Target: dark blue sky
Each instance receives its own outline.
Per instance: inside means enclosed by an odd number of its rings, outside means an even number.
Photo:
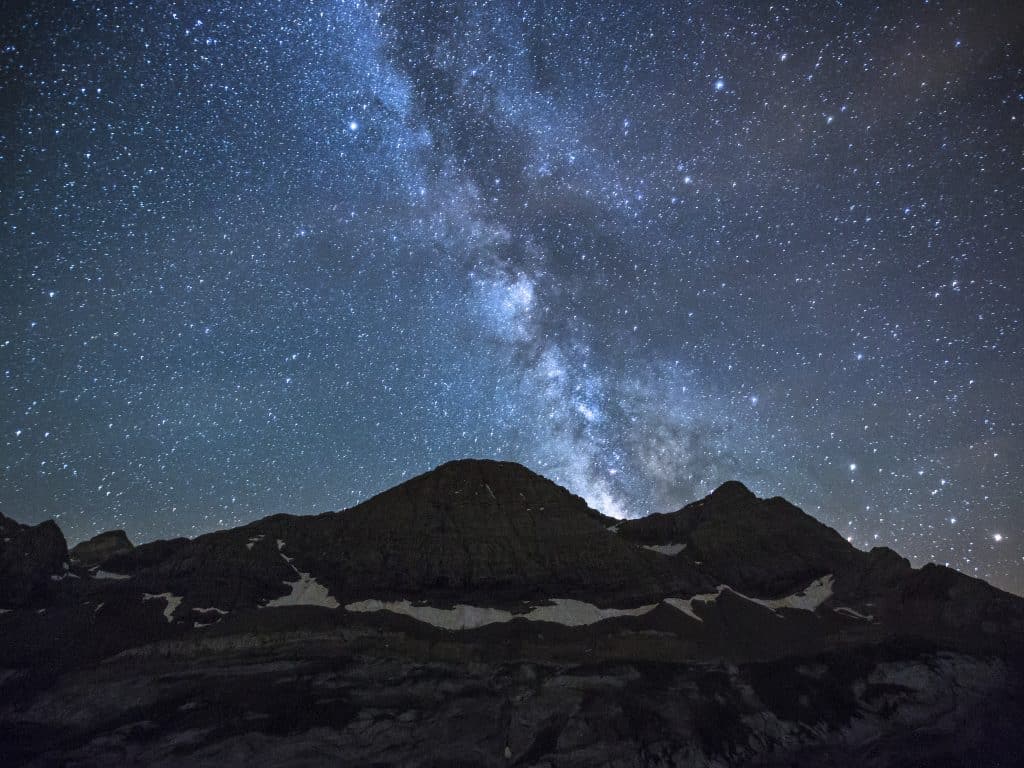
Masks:
[[[784,495],[862,546],[891,545],[919,564],[933,559],[1024,593],[1022,391],[1024,12],[1020,3],[620,3],[212,2],[9,3],[2,18],[0,141],[0,511],[28,522],[54,516],[72,541],[118,526],[136,540],[198,533],[276,513],[339,509],[453,457],[478,456],[522,461],[617,516],[668,511],[735,477],[763,496]]]

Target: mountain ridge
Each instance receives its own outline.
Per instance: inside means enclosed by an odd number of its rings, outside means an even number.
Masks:
[[[0,639],[0,756],[10,765],[110,764],[215,765],[235,764],[308,765],[312,753],[342,764],[449,765],[467,761],[480,765],[628,765],[817,764],[824,754],[835,765],[899,765],[908,750],[946,766],[949,753],[974,762],[985,748],[1011,763],[1018,753],[1014,716],[1024,716],[1024,600],[948,568],[930,564],[918,570],[889,548],[860,551],[831,529],[780,497],[761,499],[735,480],[676,511],[623,522],[607,518],[562,487],[516,463],[464,460],[444,464],[342,511],[305,516],[273,515],[236,528],[134,546],[123,532],[107,532],[69,550],[57,525],[25,526],[0,516]]]
[[[644,544],[658,544],[665,536],[659,531],[658,521],[675,519],[710,502],[718,502],[730,505],[737,501],[755,501],[798,512],[808,521],[832,532],[836,540],[853,551],[871,553],[880,550],[906,560],[888,546],[878,546],[866,551],[852,546],[834,529],[800,509],[781,496],[760,499],[740,480],[726,480],[702,498],[671,511],[653,512],[643,517],[619,519],[608,516],[590,507],[582,497],[562,489],[584,509],[595,520],[627,532],[629,539]],[[231,531],[246,529],[266,523],[327,517],[341,515],[387,497],[400,489],[440,472],[478,464],[512,468],[556,486],[555,483],[517,462],[475,458],[450,460],[372,495],[348,508],[308,514],[276,513],[230,528],[222,528],[189,537],[155,538],[133,546],[123,530],[104,531],[77,543],[68,550],[73,558],[93,543],[114,535],[129,545],[117,547],[116,555],[133,549],[151,547],[161,548]],[[1020,597],[982,579],[951,569],[969,578],[978,579],[1003,592]],[[38,524],[52,523],[59,528],[59,523],[51,518]],[[913,568],[919,570],[931,564],[926,563]],[[96,555],[88,555],[95,560]]]

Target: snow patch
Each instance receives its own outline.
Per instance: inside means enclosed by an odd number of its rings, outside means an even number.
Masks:
[[[215,613],[221,615],[227,615],[228,611],[224,610],[214,607],[208,607],[204,608],[200,607],[195,607],[191,609],[196,612],[203,613]]]
[[[255,544],[261,541],[265,538],[265,535],[260,535],[249,538],[246,546],[248,550],[252,550]]]
[[[277,547],[279,552],[282,559],[289,564],[293,562],[293,558],[290,557],[284,554],[282,550],[286,544],[283,540],[279,539],[277,541]]]
[[[308,573],[299,571],[292,563],[293,559],[284,554],[282,550],[286,545],[284,540],[276,539],[277,547],[282,558],[287,562],[299,578],[295,581],[285,581],[284,584],[290,587],[291,591],[288,595],[270,600],[259,608],[265,608],[299,606],[314,606],[335,609],[340,605],[335,598],[330,595],[326,587],[320,584]]]
[[[697,595],[687,599],[673,598],[666,598],[664,602],[698,621],[703,621],[693,610],[693,602],[713,603],[727,590],[746,600],[766,607],[774,613],[781,608],[814,611],[832,595],[833,576],[830,574],[815,581],[802,591],[782,598],[770,600],[754,598],[744,595],[726,585],[720,585],[715,593]]]
[[[454,630],[474,629],[496,623],[507,623],[517,619],[555,623],[572,627],[586,626],[611,618],[627,616],[637,617],[645,615],[656,608],[657,604],[646,605],[628,609],[600,608],[592,604],[576,600],[555,598],[549,600],[547,605],[532,606],[526,612],[516,613],[501,609],[458,604],[451,608],[439,608],[427,605],[415,605],[407,600],[395,601],[367,600],[346,604],[345,609],[351,612],[370,613],[384,611],[404,615],[439,628]],[[704,620],[693,610],[696,603],[707,605],[713,603],[727,590],[746,600],[763,606],[774,612],[779,608],[814,611],[831,596],[833,576],[829,575],[817,580],[800,592],[775,600],[764,600],[745,596],[725,585],[719,586],[716,592],[696,595],[688,598],[665,598],[663,602],[699,622]]]
[[[643,548],[667,556],[673,556],[677,555],[685,549],[687,545],[684,543],[679,544],[653,545],[643,545]]]
[[[113,573],[97,569],[91,574],[93,579],[122,580],[126,580],[131,578],[131,575]]]
[[[166,619],[169,623],[173,621],[173,615],[175,611],[181,604],[183,598],[176,596],[169,592],[157,594],[144,593],[142,598],[143,602],[153,599],[162,599],[166,601],[166,605],[163,614]]]
[[[450,609],[437,608],[430,606],[415,606],[407,600],[387,602],[373,599],[346,604],[346,611],[367,613],[386,611],[408,616],[416,620],[446,629],[475,629],[486,625],[511,621],[514,616],[510,612],[498,609],[463,605],[457,605]]]
[[[534,608],[525,618],[531,621],[543,621],[562,624],[566,626],[582,626],[596,623],[605,619],[626,616],[642,616],[655,609],[656,604],[648,605],[630,609],[602,609],[588,603],[569,599],[551,599],[552,606],[542,606]]]
[[[693,611],[693,603],[698,602],[704,604],[714,603],[720,595],[723,589],[721,586],[718,591],[714,593],[699,594],[686,599],[676,598],[667,598],[663,601],[670,606],[682,612],[688,616],[700,622],[704,620]]]
[[[833,610],[838,614],[857,619],[870,622],[874,621],[873,615],[868,615],[862,614],[848,607],[838,607]]]
[[[4,614],[12,612],[12,609],[4,609],[0,608],[0,614]]]
[[[742,596],[748,600],[762,605],[773,611],[783,608],[810,611],[814,611],[832,596],[833,575],[829,574],[816,580],[800,592],[782,598],[771,600],[764,600]]]
[[[272,600],[260,607],[267,608],[297,606],[316,606],[334,609],[340,607],[338,601],[330,595],[326,587],[320,584],[308,573],[300,572],[296,570],[299,580],[283,583],[291,588],[290,594]]]
[[[414,605],[407,600],[390,602],[370,599],[345,605],[346,610],[353,612],[368,612],[386,611],[408,616],[414,619],[443,629],[454,630],[474,629],[496,623],[507,623],[517,619],[555,623],[573,627],[593,624],[605,619],[623,616],[641,616],[653,610],[656,605],[648,605],[630,609],[603,609],[591,604],[571,599],[550,599],[549,605],[537,606],[525,613],[514,614],[506,610],[460,604],[448,609]]]

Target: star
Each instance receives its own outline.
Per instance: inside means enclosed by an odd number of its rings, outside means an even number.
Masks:
[[[280,512],[308,513],[343,508],[449,459],[482,456],[519,461],[577,493],[602,512],[630,516],[675,510],[730,479],[791,500],[856,543],[892,546],[919,564],[935,559],[1024,594],[1024,564],[1010,534],[1022,521],[1020,286],[1018,191],[1024,172],[1013,152],[1023,95],[1002,93],[1024,8],[1002,0],[965,11],[934,4],[901,4],[883,17],[838,4],[815,14],[722,15],[719,6],[697,1],[677,20],[650,4],[536,2],[262,3],[210,0],[197,15],[122,4],[115,20],[79,3],[58,14],[44,3],[28,4],[5,40],[4,157],[8,167],[0,229],[1,509],[22,511],[30,523],[59,514],[70,544],[115,527],[139,541],[202,533]]]

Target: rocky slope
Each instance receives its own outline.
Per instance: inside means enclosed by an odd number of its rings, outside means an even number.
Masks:
[[[0,514],[0,609],[25,606],[37,601],[46,601],[54,589],[51,581],[63,579],[68,569],[68,555],[66,543],[62,533],[54,522],[48,521],[33,527],[21,524]]]
[[[102,533],[90,539],[75,546],[69,553],[73,564],[86,567],[98,566],[115,556],[130,553],[134,547],[123,530],[115,530]]]
[[[736,482],[676,512],[618,523],[588,508],[583,500],[517,464],[465,460],[444,465],[343,512],[304,517],[280,515],[205,536],[131,546],[122,531],[101,535],[68,553],[61,532],[51,523],[30,528],[0,517],[0,765],[58,765],[595,765],[1015,765],[1024,757],[1015,724],[1023,714],[1024,601],[947,568],[915,569],[890,549],[862,552],[783,499],[760,499]]]

